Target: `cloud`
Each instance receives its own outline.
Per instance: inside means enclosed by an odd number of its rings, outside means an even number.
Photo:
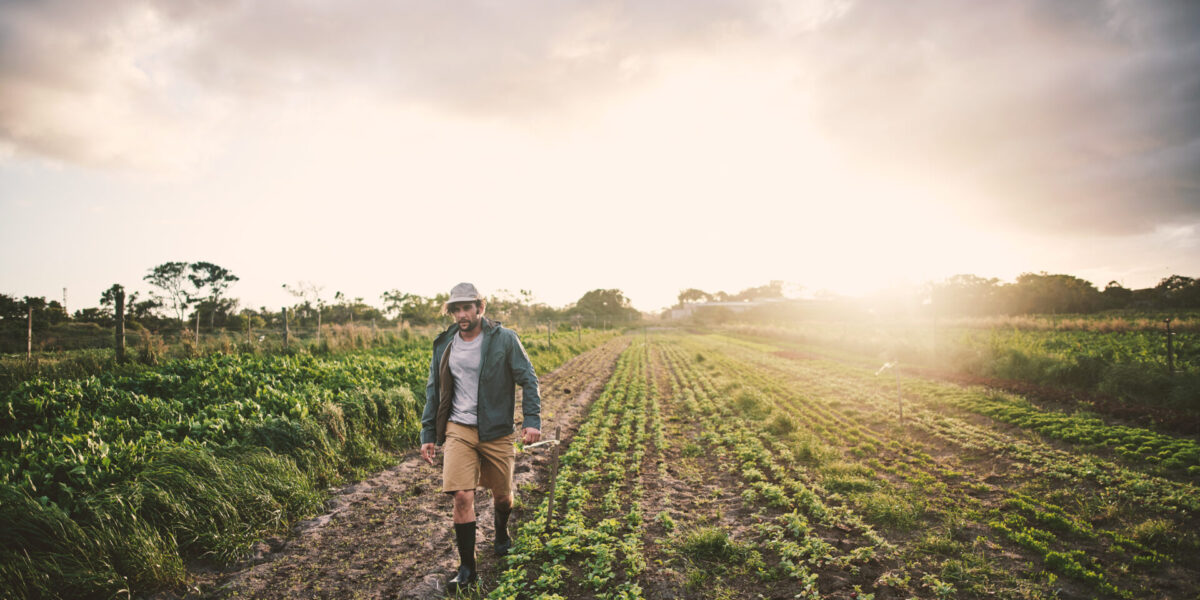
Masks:
[[[195,157],[189,146],[226,115],[287,102],[307,102],[324,94],[382,95],[400,106],[418,106],[483,118],[536,119],[579,111],[654,77],[655,57],[719,38],[745,16],[739,2],[724,0],[671,4],[558,2],[546,0],[516,4],[478,1],[462,3],[372,1],[353,3],[162,2],[127,0],[85,4],[63,1],[9,2],[0,6],[0,140],[24,152],[82,164],[139,166],[181,153],[182,163]]]
[[[140,3],[16,2],[0,5],[0,143],[12,149],[12,154],[37,155],[71,163],[102,167],[123,166],[158,169],[172,167],[204,149],[193,139],[205,112],[191,110],[172,94],[170,75],[154,64],[155,53],[174,44],[177,33],[164,23],[161,14]]]
[[[378,0],[352,3],[118,0],[84,4],[60,1],[0,3],[0,150],[101,167],[187,165],[203,157],[249,118],[289,106],[319,107],[321,97],[358,98],[484,120],[568,123],[602,114],[609,103],[657,83],[683,59],[764,65],[793,74],[796,111],[811,111],[817,129],[860,165],[863,177],[947,181],[986,218],[1048,231],[1147,232],[1160,224],[1200,222],[1200,64],[1200,4],[1189,1],[1019,0],[995,4],[951,0],[756,2],[713,0],[685,2],[402,2]]]
[[[984,214],[1033,228],[1062,231],[1145,232],[1161,222],[1200,220],[1200,61],[1200,4],[1185,2],[1109,2],[1025,1],[982,4],[935,0],[900,3],[862,2],[799,42],[807,54],[821,57],[819,71],[803,82],[816,97],[821,123],[832,139],[874,159],[875,164],[961,182],[985,201]]]

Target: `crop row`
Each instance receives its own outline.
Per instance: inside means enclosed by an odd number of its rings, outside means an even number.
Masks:
[[[668,347],[664,354],[673,374],[672,387],[685,412],[696,415],[708,431],[700,438],[711,445],[713,455],[720,464],[728,464],[743,485],[742,498],[748,507],[764,510],[771,509],[774,517],[763,512],[756,527],[766,549],[778,555],[784,573],[798,583],[801,597],[817,598],[821,592],[819,573],[820,569],[833,569],[837,574],[858,577],[861,567],[889,562],[897,549],[850,507],[812,480],[802,465],[804,457],[773,435],[764,435],[764,407],[760,398],[738,394],[739,384],[721,387],[678,347]],[[713,370],[725,373],[723,366]]]
[[[895,388],[865,372],[853,377],[854,369],[809,361],[802,366],[744,351],[738,355],[791,380],[813,398],[791,397],[803,406],[793,415],[805,414],[810,419],[822,413],[834,413],[829,422],[813,424],[813,431],[818,431],[834,446],[848,447],[862,456],[880,449],[903,450],[902,454],[867,461],[878,471],[898,475],[933,492],[927,506],[953,510],[970,519],[990,523],[1007,523],[997,518],[1002,510],[1011,513],[1019,505],[1031,522],[1020,526],[1027,533],[1050,527],[1040,535],[1050,541],[1044,546],[1027,544],[1003,527],[993,527],[1002,537],[1040,555],[1048,569],[1088,583],[1098,591],[1118,595],[1092,557],[1085,560],[1069,544],[1080,543],[1091,550],[1102,549],[1104,565],[1111,574],[1169,564],[1169,558],[1125,534],[1093,527],[1088,520],[1072,516],[1043,497],[1018,494],[934,462],[918,445],[896,436],[885,444],[875,435],[853,426],[851,420],[878,420],[880,415],[895,419]],[[1177,517],[1184,523],[1196,495],[1185,493],[1189,486],[1138,473],[1089,456],[1078,456],[994,431],[945,414],[945,406],[926,407],[906,385],[905,396],[910,405],[905,407],[907,422],[963,450],[1016,461],[1027,487],[1043,486],[1048,479],[1062,485],[1084,477],[1096,480],[1097,494],[1121,498],[1142,509],[1153,503],[1168,517]],[[999,507],[987,508],[971,496],[988,497],[1007,497]],[[770,390],[781,398],[789,395],[777,385]],[[893,429],[876,427],[884,436]],[[846,406],[845,398],[854,398],[854,404]],[[852,408],[866,403],[865,410]],[[864,436],[875,440],[850,439]],[[925,475],[910,472],[924,469]]]
[[[570,597],[585,593],[605,598],[640,598],[643,594],[637,578],[646,567],[642,549],[643,516],[641,502],[644,491],[641,475],[648,452],[658,452],[651,440],[661,440],[661,422],[656,395],[648,382],[646,344],[636,341],[619,357],[616,370],[591,408],[586,419],[561,457],[561,466],[554,484],[557,511],[549,522],[545,502],[519,530],[496,587],[491,592],[489,598],[513,598],[535,596],[548,599]]]

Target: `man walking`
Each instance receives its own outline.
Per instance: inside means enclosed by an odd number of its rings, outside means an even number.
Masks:
[[[471,283],[460,283],[453,288],[443,308],[455,323],[434,340],[421,433],[421,456],[432,465],[438,444],[444,447],[443,492],[453,495],[453,519],[460,566],[448,586],[450,592],[456,592],[477,580],[475,556],[476,523],[474,505],[475,489],[481,486],[492,490],[495,512],[495,536],[493,547],[498,556],[506,554],[511,546],[507,525],[512,506],[512,477],[515,458],[515,383],[523,388],[523,442],[527,444],[540,440],[540,401],[537,378],[517,333],[483,317],[487,303]]]

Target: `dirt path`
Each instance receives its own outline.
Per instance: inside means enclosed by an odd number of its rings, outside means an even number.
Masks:
[[[444,593],[445,582],[458,563],[450,517],[450,502],[440,491],[440,454],[435,468],[424,462],[415,448],[402,456],[400,462],[368,479],[344,487],[327,502],[329,512],[299,524],[289,538],[262,541],[256,554],[247,562],[229,571],[196,573],[196,583],[186,598],[441,598]],[[601,391],[628,339],[616,339],[574,358],[557,370],[541,378],[543,434],[550,438],[559,426],[563,440],[571,439],[585,410]],[[514,531],[522,519],[524,502],[536,505],[550,456],[545,447],[517,455],[514,479],[518,497],[509,531]],[[475,498],[479,528],[477,551],[481,576],[485,583],[496,575],[496,561],[491,552],[493,510],[489,492],[479,491]]]

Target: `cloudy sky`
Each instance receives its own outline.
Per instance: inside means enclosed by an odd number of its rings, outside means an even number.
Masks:
[[[334,2],[14,0],[0,6],[0,293],[60,298],[66,286],[70,310],[96,305],[101,291],[115,282],[146,291],[141,278],[153,265],[172,260],[216,262],[242,278],[230,292],[251,306],[291,303],[280,284],[306,281],[375,303],[385,289],[435,295],[463,279],[487,291],[526,289],[552,305],[566,305],[594,287],[620,288],[644,311],[669,305],[684,287],[733,292],[773,280],[849,294],[967,273],[1010,280],[1020,273],[1045,271],[1144,288],[1173,273],[1200,277],[1200,2],[1107,0],[722,1]]]

